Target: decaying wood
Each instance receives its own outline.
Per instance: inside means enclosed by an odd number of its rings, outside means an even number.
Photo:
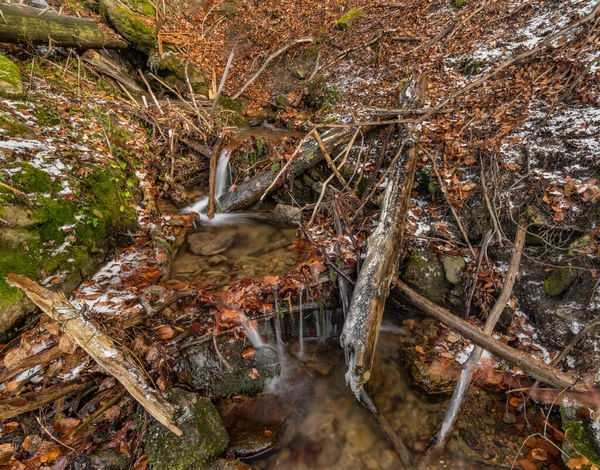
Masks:
[[[231,212],[245,208],[260,200],[263,195],[276,189],[284,183],[283,174],[288,174],[293,178],[304,172],[318,163],[324,158],[317,143],[314,139],[305,139],[290,163],[279,172],[274,172],[269,169],[261,172],[252,178],[237,185],[236,192],[227,192],[218,199],[217,206],[221,212]],[[348,128],[336,128],[325,131],[321,136],[324,145],[330,154],[339,146],[348,142],[354,133],[354,129]]]
[[[64,351],[58,346],[45,350],[29,357],[21,362],[13,369],[3,371],[0,375],[0,383],[4,383],[9,380],[17,376],[22,372],[36,366],[46,364],[58,358],[64,354]]]
[[[12,5],[0,4],[0,42],[11,43],[41,44],[84,49],[123,49],[129,46],[126,41],[105,25],[94,20],[62,15],[22,5]]]
[[[84,63],[92,69],[113,79],[125,87],[128,92],[138,96],[144,95],[145,91],[132,79],[126,74],[124,68],[122,67],[114,61],[93,50],[87,50],[81,57]]]
[[[402,244],[409,201],[412,189],[417,160],[417,147],[413,145],[406,145],[406,163],[404,167],[397,161],[387,182],[378,226],[368,239],[367,256],[363,264],[356,283],[340,341],[345,350],[348,364],[346,379],[354,393],[359,397],[360,391],[369,380],[384,307],[392,278],[396,269],[399,252]],[[427,84],[424,79],[409,81],[404,90],[403,95],[411,98],[405,100],[405,105],[412,107],[424,99]]]
[[[58,384],[40,391],[36,391],[5,399],[0,401],[0,421],[4,421],[24,413],[36,410],[63,397],[73,394],[86,388],[87,384],[80,380],[75,380],[70,382]]]
[[[443,449],[446,443],[466,397],[467,392],[484,349],[479,346],[475,346],[468,359],[463,365],[459,379],[447,409],[434,446],[439,449]],[[503,287],[484,324],[483,333],[491,335],[500,317],[511,297],[514,284],[519,271],[521,254],[525,245],[526,231],[526,217],[521,217],[517,230],[511,260],[506,275]]]
[[[65,333],[70,334],[78,345],[84,349],[105,371],[115,377],[136,400],[158,421],[178,436],[182,434],[181,430],[174,425],[172,421],[176,409],[165,400],[161,393],[155,390],[147,383],[144,372],[136,362],[117,347],[110,338],[100,331],[79,312],[66,298],[63,294],[49,291],[28,278],[14,274],[10,274],[5,278],[9,284],[20,289],[45,313],[57,322]]]
[[[429,316],[439,321],[448,327],[487,351],[496,356],[520,367],[532,376],[542,382],[553,386],[559,389],[568,389],[580,392],[588,392],[587,388],[574,377],[547,364],[542,360],[511,347],[485,333],[446,309],[435,304],[416,292],[399,279],[395,285],[395,293],[399,294],[413,305]]]

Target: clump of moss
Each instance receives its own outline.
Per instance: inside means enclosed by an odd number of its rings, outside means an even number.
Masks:
[[[566,437],[564,441],[562,450],[571,458],[577,458],[582,455],[589,459],[593,464],[600,465],[600,457],[596,451],[595,448],[587,434],[585,427],[582,421],[567,418],[569,411],[561,407],[562,428]]]
[[[356,8],[352,8],[336,21],[335,25],[338,30],[344,31],[348,29],[357,18],[361,15],[361,11]]]
[[[455,8],[460,9],[465,7],[466,5],[467,7],[468,1],[466,0],[453,0],[453,4]]]
[[[20,190],[26,193],[35,193],[48,194],[61,189],[61,186],[51,178],[49,174],[35,167],[28,163],[24,162],[19,164],[21,171],[17,172],[13,175],[13,184]]]
[[[18,66],[4,56],[0,54],[0,95],[9,98],[13,98],[22,96],[24,92],[22,79]]]
[[[554,268],[547,279],[544,281],[543,286],[545,292],[551,296],[559,296],[566,292],[569,287],[573,284],[578,275],[577,270],[568,266],[563,267]]]
[[[341,99],[341,95],[336,86],[334,85],[328,86],[325,82],[324,76],[320,76],[309,83],[307,87],[304,102],[306,106],[319,112],[325,112],[333,107],[333,105]]]
[[[467,76],[477,75],[487,66],[487,62],[484,60],[478,60],[474,58],[468,57],[462,59],[455,68],[456,71],[461,74]]]
[[[155,11],[154,7],[150,1],[146,0],[121,0],[127,7],[133,11],[146,16],[155,16]]]
[[[32,138],[35,134],[33,132],[29,127],[18,120],[14,118],[9,114],[0,110],[0,135],[4,135],[10,137],[20,136],[28,138]]]
[[[118,32],[136,47],[143,52],[149,53],[157,47],[157,41],[155,36],[153,27],[147,24],[133,11],[123,6],[116,0],[103,0],[100,5],[101,13],[115,28]]]
[[[181,390],[174,390],[169,393],[169,400],[179,406],[174,420],[183,433],[181,437],[176,436],[160,424],[153,420],[149,423],[147,432],[144,437],[145,450],[150,466],[157,470],[183,470],[203,468],[205,463],[215,458],[226,448],[228,441],[228,436],[216,409],[209,399]]]
[[[39,124],[49,126],[56,126],[61,122],[57,108],[52,104],[43,104],[36,107],[35,114],[38,120]]]

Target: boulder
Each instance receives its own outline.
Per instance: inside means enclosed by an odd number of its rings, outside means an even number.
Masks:
[[[223,398],[244,393],[259,393],[264,389],[265,379],[278,376],[281,368],[277,353],[269,347],[256,348],[252,359],[243,359],[242,352],[246,347],[242,341],[229,342],[223,341],[218,342],[219,351],[229,364],[231,369],[227,369],[215,351],[212,341],[188,348],[174,366],[175,370],[194,389],[200,391],[213,398]],[[253,369],[259,372],[259,376],[254,378]]]
[[[269,216],[270,220],[276,223],[284,225],[299,225],[302,221],[302,211],[300,208],[290,205],[281,203],[277,204],[275,208]]]
[[[22,206],[5,205],[0,207],[0,217],[10,228],[29,228],[35,225],[36,223],[31,217],[32,212],[26,207]],[[4,222],[0,221],[0,225]]]
[[[404,281],[422,295],[438,305],[444,305],[450,286],[447,280],[443,264],[435,258],[431,252],[428,251],[423,253],[412,252],[409,256],[406,263],[403,277]]]
[[[577,269],[567,266],[554,268],[543,284],[544,290],[549,296],[559,296],[566,292],[576,279],[578,275]]]
[[[443,265],[446,277],[446,278],[451,284],[458,285],[462,283],[463,274],[466,267],[466,264],[464,260],[461,256],[451,255],[442,255],[440,259]]]
[[[0,54],[0,96],[8,98],[16,98],[22,96],[24,92],[23,82],[18,66],[4,56]]]
[[[154,9],[151,4],[145,5],[146,0],[101,0],[99,7],[100,13],[106,21],[113,25],[115,30],[142,52],[149,53],[157,47],[157,41],[154,32]],[[148,15],[151,7],[153,12]]]
[[[203,468],[205,463],[214,459],[225,450],[228,442],[228,436],[217,410],[210,400],[192,393],[177,389],[173,389],[169,394],[168,399],[178,407],[174,422],[184,432],[180,438],[153,419],[149,422],[147,431],[144,437],[144,446],[150,467],[155,470],[183,470]]]
[[[194,92],[204,96],[208,96],[209,83],[205,76],[197,67],[190,63],[185,63],[180,59],[178,55],[171,51],[164,52],[161,57],[155,49],[149,54],[148,61],[148,67],[162,77],[171,85],[179,89],[182,94],[187,94],[189,89],[187,82],[189,81]],[[186,66],[187,68],[187,76],[186,73]]]

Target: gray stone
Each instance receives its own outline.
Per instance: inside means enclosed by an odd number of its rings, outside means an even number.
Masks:
[[[466,265],[465,261],[462,257],[454,255],[441,255],[441,261],[445,270],[446,278],[449,282],[455,285],[461,284],[463,275]]]
[[[205,463],[212,460],[224,451],[228,442],[228,436],[217,410],[209,399],[178,389],[174,389],[169,394],[169,400],[178,407],[174,422],[181,430],[183,435],[178,437],[162,425],[153,419],[149,422],[147,431],[144,437],[144,446],[150,467],[155,470],[182,470],[202,468]]]
[[[300,208],[290,205],[279,203],[275,208],[271,214],[270,213],[269,219],[277,223],[287,225],[300,225],[302,221],[302,211]]]
[[[223,398],[244,393],[257,393],[262,391],[264,387],[264,380],[279,375],[281,366],[276,352],[269,347],[255,348],[253,359],[247,360],[242,357],[242,352],[246,347],[241,341],[231,342],[219,342],[218,346],[221,354],[229,363],[231,369],[227,369],[216,353],[212,341],[186,349],[174,367],[187,382],[192,387],[214,398]],[[260,377],[252,379],[251,374],[252,369],[259,371]]]
[[[430,251],[423,253],[414,252],[409,255],[403,277],[406,283],[415,289],[419,293],[433,302],[440,305],[445,303],[446,297],[451,285],[447,282],[444,268],[441,262],[435,259]]]
[[[9,98],[21,97],[24,93],[24,88],[19,68],[11,60],[0,54],[0,95]]]
[[[212,256],[220,254],[224,252],[233,244],[237,231],[233,229],[225,229],[225,228],[217,233],[209,232],[200,232],[194,233],[188,236],[187,240],[190,250],[193,254],[204,256]]]
[[[36,224],[31,218],[31,212],[27,207],[7,205],[0,207],[0,217],[9,227],[16,228],[28,228]]]

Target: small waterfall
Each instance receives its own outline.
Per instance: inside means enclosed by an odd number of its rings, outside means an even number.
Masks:
[[[260,334],[256,325],[256,321],[250,321],[243,312],[239,312],[239,320],[241,324],[244,328],[249,339],[252,345],[256,348],[261,348],[266,346],[266,344],[263,340]]]
[[[299,295],[299,348],[300,346],[299,353],[299,358],[303,359],[304,355],[304,343],[303,320],[303,309],[302,300],[304,289],[305,288],[301,288]]]
[[[281,323],[279,307],[277,291],[274,291],[274,297],[275,319],[276,347],[280,362],[282,366],[282,376],[283,374],[283,365],[285,354],[284,344],[282,338]]]
[[[319,311],[314,310],[313,314],[313,318],[315,325],[316,332],[316,336],[319,342],[321,342],[325,339],[321,334],[320,316]]]
[[[227,189],[231,184],[231,177],[229,164],[229,160],[231,156],[232,151],[229,149],[223,149],[219,157],[215,173],[215,199],[218,199]]]
[[[202,196],[196,202],[180,211],[183,213],[189,213],[194,212],[198,214],[198,218],[203,225],[212,226],[229,225],[243,223],[250,223],[252,220],[252,214],[244,213],[235,213],[229,214],[219,213],[215,213],[213,219],[209,218],[207,214],[209,202],[209,196]],[[215,199],[218,200],[222,195],[226,193],[232,182],[232,177],[229,162],[232,153],[231,149],[226,148],[221,151],[215,172]]]

